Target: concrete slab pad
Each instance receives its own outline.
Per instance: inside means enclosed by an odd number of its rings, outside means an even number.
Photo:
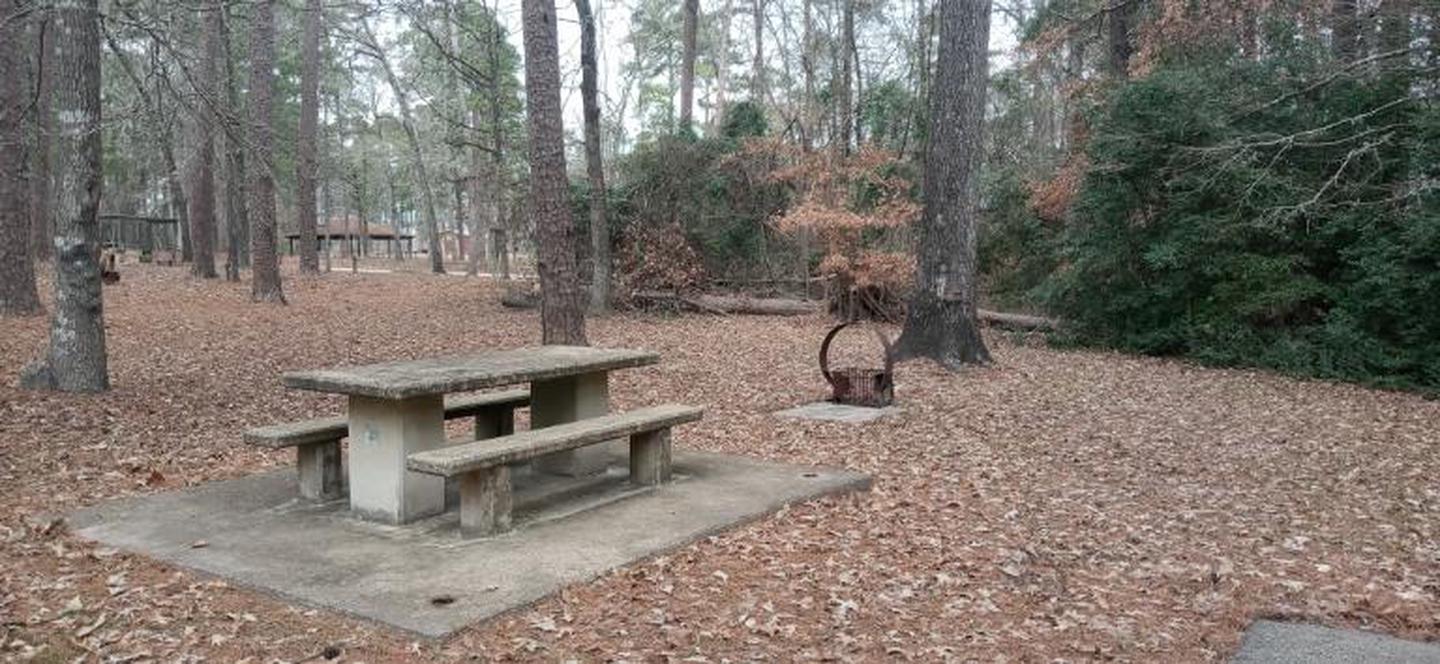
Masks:
[[[1440,645],[1409,641],[1380,634],[1353,630],[1344,630],[1304,624],[1286,623],[1262,620],[1252,624],[1246,632],[1240,649],[1232,660],[1233,664],[1440,664]]]
[[[873,408],[839,404],[831,402],[816,402],[785,410],[776,412],[775,416],[791,418],[852,423],[863,423],[875,420],[888,415],[900,412],[899,408],[892,406],[881,408]]]
[[[443,637],[467,625],[539,600],[565,586],[679,546],[797,502],[832,493],[868,489],[870,477],[849,471],[776,464],[746,458],[678,450],[673,461],[677,481],[654,489],[631,486],[620,456],[605,474],[586,478],[560,478],[522,470],[515,474],[515,531],[491,539],[461,540],[455,511],[400,527],[363,521],[351,515],[346,498],[318,504],[298,500],[294,470],[282,470],[173,492],[118,501],[78,511],[68,516],[72,529],[81,536],[206,573],[302,603],[338,610],[430,637]]]

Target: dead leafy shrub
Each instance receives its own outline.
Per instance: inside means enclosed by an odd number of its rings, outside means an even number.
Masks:
[[[679,225],[655,226],[635,225],[626,230],[619,248],[617,259],[619,278],[625,292],[632,293],[639,291],[664,291],[687,292],[699,289],[707,281],[702,256],[691,245]]]
[[[1045,221],[1054,222],[1063,221],[1078,195],[1086,174],[1089,169],[1089,160],[1082,154],[1077,154],[1069,159],[1055,174],[1050,180],[1031,183],[1029,205],[1036,216]]]
[[[790,153],[791,164],[772,176],[796,189],[796,203],[773,222],[777,229],[796,238],[818,238],[823,253],[818,268],[828,285],[828,310],[843,318],[897,321],[903,317],[904,305],[913,279],[914,265],[906,231],[922,210],[911,194],[913,185],[893,153],[875,148],[866,148],[850,156],[836,152]]]

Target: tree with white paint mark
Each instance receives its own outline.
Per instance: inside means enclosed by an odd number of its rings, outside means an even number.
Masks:
[[[101,170],[100,38],[98,0],[61,0],[51,6],[54,33],[53,50],[47,51],[55,67],[53,101],[57,115],[53,191],[56,211],[53,238],[55,274],[54,301],[48,347],[44,355],[22,371],[22,387],[77,392],[97,392],[109,389],[99,252],[98,211],[102,185]]]

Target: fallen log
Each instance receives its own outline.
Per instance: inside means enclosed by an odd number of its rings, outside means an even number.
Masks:
[[[638,304],[679,306],[687,309],[711,313],[788,316],[803,315],[821,312],[823,303],[816,301],[809,302],[792,299],[710,295],[682,295],[668,291],[636,291],[631,296]],[[1056,329],[1056,320],[1040,316],[1000,312],[981,309],[977,313],[981,322],[998,327],[1035,331],[1047,331]]]
[[[661,291],[637,291],[632,294],[632,299],[641,305],[670,305],[710,313],[786,316],[808,315],[821,311],[821,303],[779,298],[757,298],[742,296],[698,295],[681,295],[673,292]]]
[[[1030,315],[999,312],[980,309],[976,312],[980,321],[994,326],[1031,331],[1050,331],[1056,329],[1056,323],[1054,319]]]

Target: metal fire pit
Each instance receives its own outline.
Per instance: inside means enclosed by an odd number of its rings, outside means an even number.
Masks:
[[[855,320],[835,326],[826,336],[820,349],[819,360],[822,373],[832,389],[831,401],[840,404],[878,408],[893,404],[893,360],[890,342],[877,327],[871,328],[884,350],[884,368],[860,368],[856,367],[830,368],[829,352],[832,341],[840,331],[852,325]]]

